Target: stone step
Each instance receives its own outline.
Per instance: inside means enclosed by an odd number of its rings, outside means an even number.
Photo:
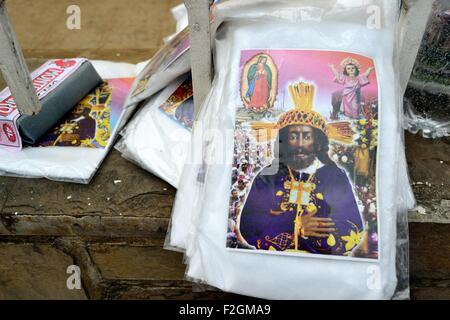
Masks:
[[[180,253],[162,249],[162,243],[123,243],[118,242],[104,243],[92,242],[71,238],[17,238],[11,239],[0,238],[0,255],[2,259],[0,263],[0,299],[207,299],[227,299],[235,296],[217,291],[193,290],[193,285],[184,279],[185,267]],[[67,283],[68,276],[67,268],[72,265],[77,265],[80,269],[82,285],[81,289],[68,290]]]
[[[162,241],[133,241],[122,242],[112,239],[108,243],[103,240],[80,240],[79,238],[3,237],[0,241],[0,254],[2,258],[0,264],[0,299],[215,299],[229,299],[237,296],[215,290],[200,290],[184,279],[185,268],[182,253],[164,250]],[[410,263],[411,297],[415,299],[450,299],[450,263],[448,259],[450,255],[450,224],[412,223],[410,227]],[[81,271],[82,288],[78,290],[69,290],[66,285],[69,275],[66,271],[70,265],[78,265]]]
[[[450,299],[450,240],[450,224],[412,223],[410,226],[410,271],[411,289],[412,297],[416,299]]]
[[[89,185],[81,185],[49,181],[44,179],[23,179],[0,177],[0,235],[38,236],[123,237],[160,237],[165,233],[175,194],[175,190],[166,183],[123,159],[117,151],[112,151],[105,161],[99,172]]]

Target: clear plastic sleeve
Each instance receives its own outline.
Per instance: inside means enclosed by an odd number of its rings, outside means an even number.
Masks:
[[[189,162],[185,167],[175,204],[166,247],[186,250],[187,278],[227,291],[257,297],[277,299],[404,299],[409,297],[408,258],[407,209],[414,205],[414,198],[408,185],[401,126],[401,88],[398,77],[397,37],[400,2],[394,1],[236,1],[231,0],[217,7],[217,33],[215,37],[215,79],[212,90],[202,109],[199,120],[194,129]],[[379,89],[378,146],[376,172],[376,206],[367,207],[377,214],[378,232],[364,233],[354,241],[366,242],[363,236],[370,236],[369,242],[377,245],[377,259],[341,256],[337,253],[331,256],[297,253],[289,254],[265,251],[241,250],[242,246],[226,247],[231,231],[239,221],[229,220],[234,155],[237,112],[247,94],[259,90],[267,95],[256,81],[243,91],[240,85],[253,76],[250,64],[248,70],[242,64],[242,50],[258,50],[267,55],[280,49],[293,51],[310,50],[355,53],[370,57],[374,61]],[[267,80],[267,74],[275,75],[276,69],[263,69],[267,59],[255,60],[256,72]],[[368,12],[378,12],[383,23],[377,28],[368,28]],[[291,82],[308,80],[297,74]],[[250,75],[246,78],[240,76],[244,69]],[[263,118],[259,126],[268,126]],[[244,208],[250,202],[248,193]],[[253,188],[251,180],[247,188]],[[282,64],[289,61],[276,60]],[[249,104],[250,108],[259,106]]]
[[[137,103],[149,98],[156,93],[165,87],[177,78],[190,71],[190,56],[189,49],[190,45],[189,34],[189,29],[187,28],[178,33],[169,40],[152,58],[138,75],[130,93],[130,101]]]
[[[450,68],[448,62],[450,58],[450,0],[438,0],[434,2],[432,10],[417,58],[405,97],[405,126],[410,132],[415,133],[421,132],[424,137],[431,138],[438,138],[450,135],[450,94],[449,83]]]
[[[165,39],[165,44],[153,57],[139,74],[131,91],[131,101],[138,103],[150,97],[168,85],[177,78],[190,71],[191,64],[190,53],[190,43],[187,11],[184,5],[182,4],[172,9],[172,14],[177,22],[177,29],[175,34]],[[212,11],[214,5],[220,2],[220,0],[210,1]]]

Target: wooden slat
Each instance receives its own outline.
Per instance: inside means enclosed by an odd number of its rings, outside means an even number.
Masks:
[[[26,64],[20,47],[6,11],[4,0],[0,0],[0,69],[11,91],[17,106],[21,114],[31,115],[40,112],[40,104],[33,85],[29,75],[29,71]]]
[[[195,116],[197,116],[201,106],[205,99],[211,88],[212,70],[212,56],[210,34],[209,7],[209,0],[185,0],[185,4],[188,10],[191,42],[191,63],[193,83]]]

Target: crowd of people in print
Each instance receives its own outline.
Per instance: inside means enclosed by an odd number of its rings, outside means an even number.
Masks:
[[[254,177],[260,170],[268,165],[273,157],[272,152],[272,143],[258,143],[251,134],[251,129],[237,126],[235,132],[235,140],[233,165],[232,174],[232,188],[229,209],[229,224],[228,247],[235,247],[239,246],[234,233],[236,218],[241,210],[245,201],[245,198],[248,193],[251,182]]]

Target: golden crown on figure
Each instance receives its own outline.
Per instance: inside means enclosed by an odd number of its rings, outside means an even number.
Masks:
[[[294,106],[292,109],[282,114],[276,124],[268,122],[253,122],[251,126],[253,130],[266,130],[266,139],[258,139],[258,141],[263,140],[273,140],[276,136],[275,132],[292,125],[306,125],[318,129],[328,136],[329,139],[345,144],[349,144],[353,143],[353,137],[354,133],[349,121],[327,122],[324,116],[313,110],[313,105],[315,90],[315,86],[310,83],[301,82],[289,85],[289,90]]]
[[[289,91],[294,104],[294,108],[281,115],[276,126],[279,130],[291,125],[307,125],[318,129],[327,134],[327,123],[324,117],[320,113],[313,111],[313,104],[315,89],[314,85],[307,83],[302,82],[289,85]]]
[[[281,115],[276,126],[276,128],[280,130],[291,125],[307,125],[320,130],[331,139],[342,143],[349,144],[353,142],[353,137],[354,133],[347,121],[327,123],[326,119],[319,113],[313,110],[313,105],[315,90],[315,86],[310,83],[300,82],[298,83],[289,85],[289,91],[294,104],[294,108]]]

